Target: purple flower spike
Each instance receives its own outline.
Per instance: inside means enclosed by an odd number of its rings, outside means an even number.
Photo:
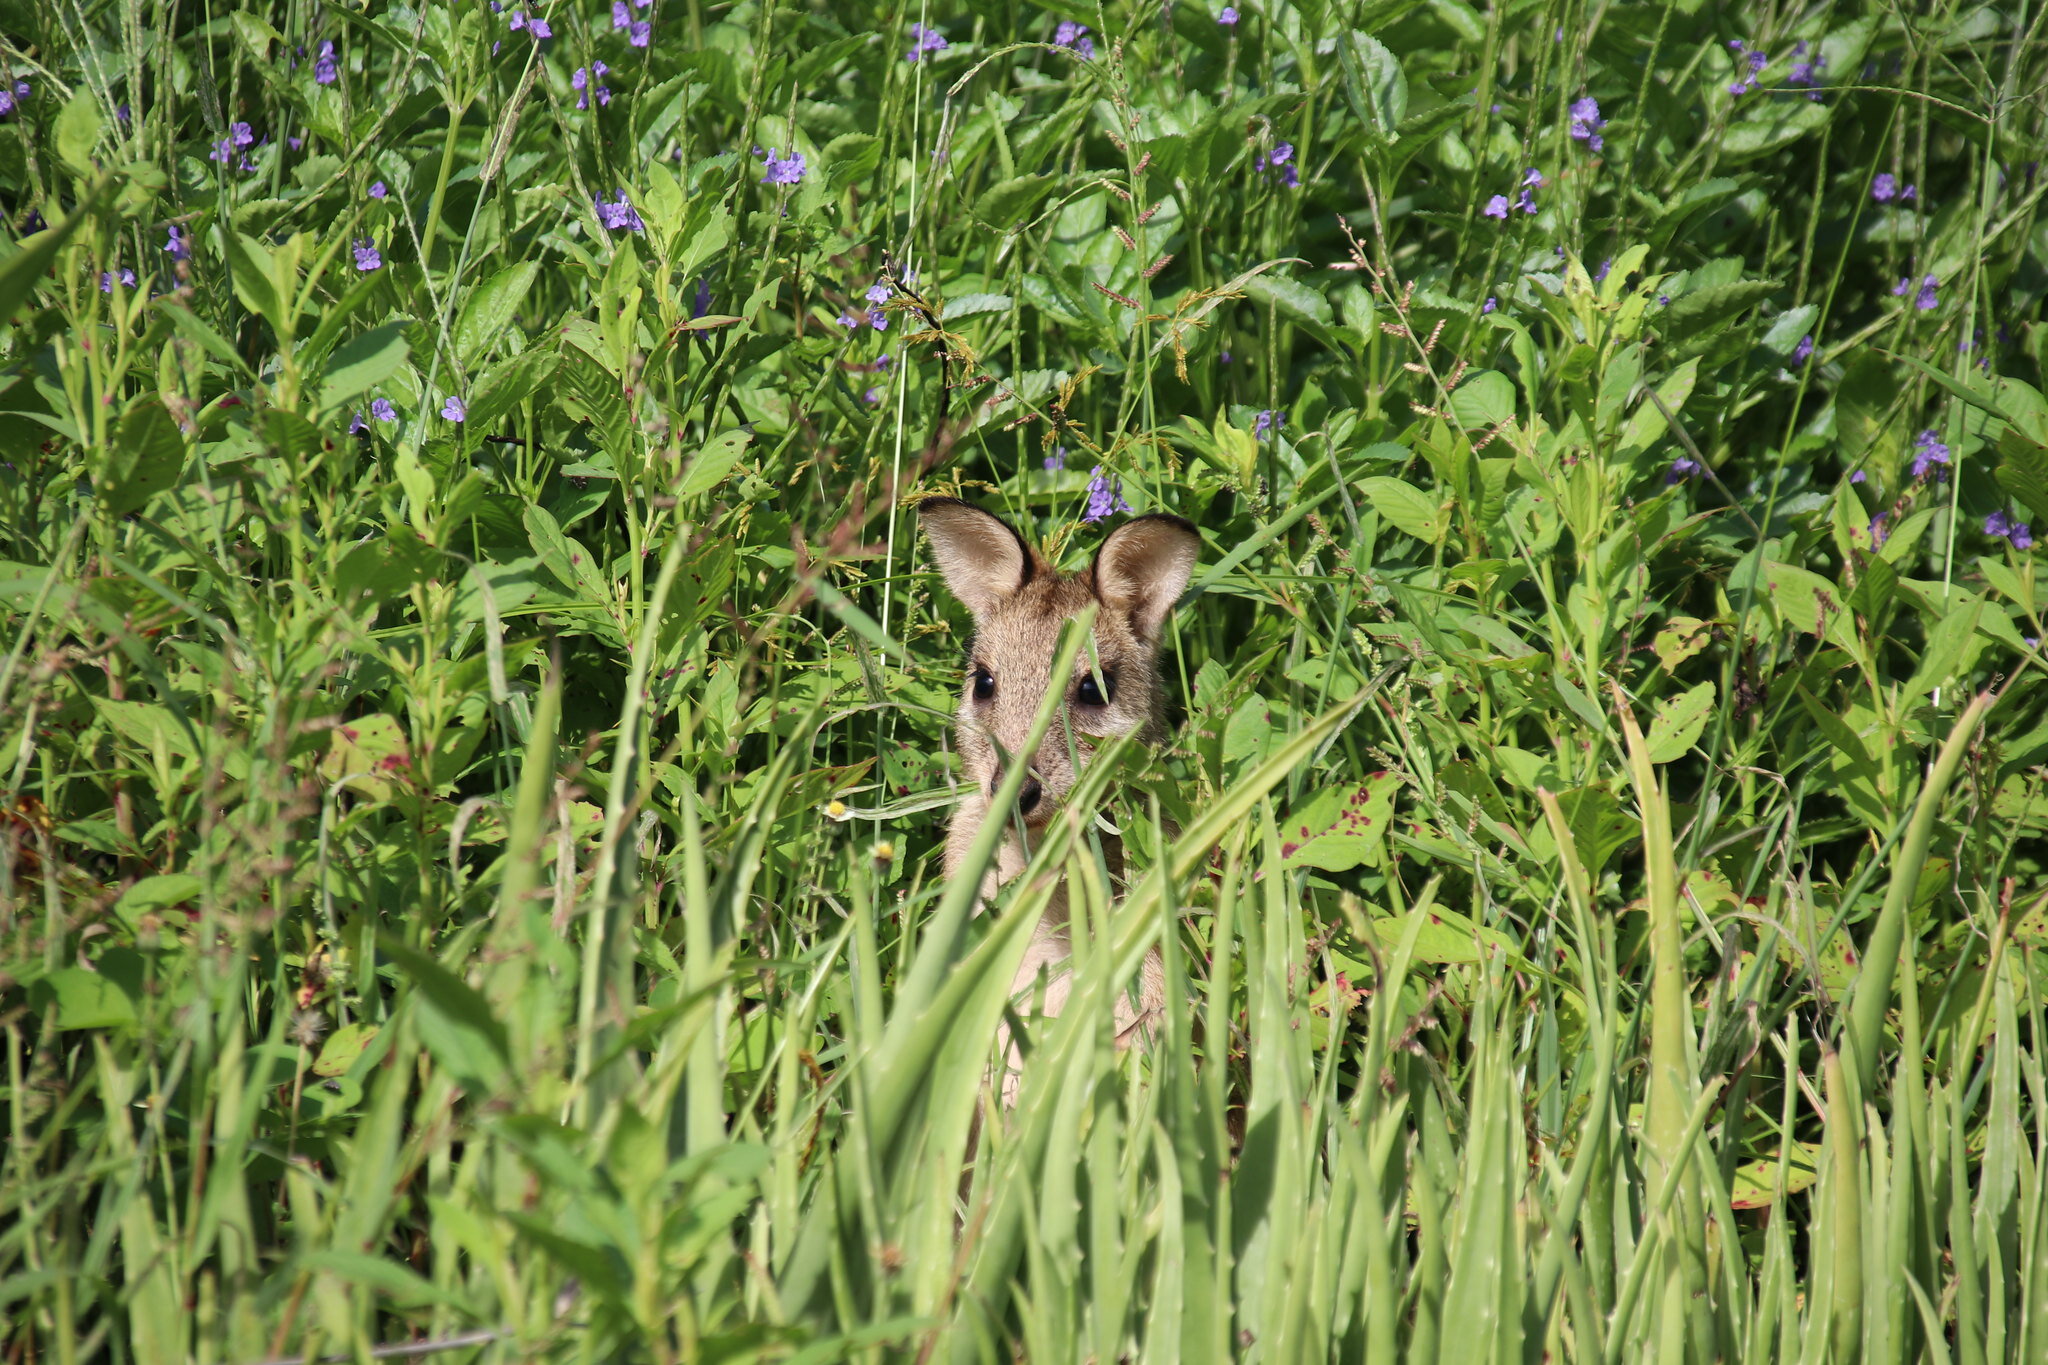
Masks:
[[[1121,477],[1103,475],[1101,465],[1091,470],[1092,477],[1088,489],[1088,504],[1083,519],[1091,523],[1100,521],[1117,512],[1131,512],[1131,508],[1121,495]]]
[[[1086,36],[1090,31],[1088,27],[1070,20],[1064,20],[1057,26],[1053,46],[1072,51],[1085,60],[1092,60],[1095,50],[1093,40]]]
[[[356,240],[353,247],[356,268],[359,272],[366,273],[381,269],[383,262],[380,253],[372,238],[364,237]]]
[[[1911,467],[1911,475],[1917,479],[1925,478],[1939,467],[1950,464],[1951,449],[1937,438],[1937,433],[1932,429],[1925,429],[1915,441],[1915,452]]]
[[[322,43],[315,64],[315,82],[322,85],[334,84],[338,77],[338,70],[334,52],[334,44],[330,41]]]
[[[163,249],[177,261],[186,261],[190,259],[190,246],[177,225],[169,225],[168,230],[168,241]]]
[[[1915,307],[1921,311],[1931,311],[1940,304],[1937,293],[1938,283],[1936,276],[1929,274],[1924,277],[1919,291],[1915,299]]]
[[[1258,412],[1255,416],[1253,430],[1254,440],[1263,440],[1270,434],[1276,434],[1284,425],[1285,417],[1284,413],[1269,409]]]
[[[651,41],[651,21],[637,21],[632,24],[629,34],[629,45],[635,48],[642,49],[649,48]]]
[[[765,155],[764,174],[761,183],[773,185],[797,185],[802,179],[806,170],[806,161],[802,155],[794,152],[786,159],[778,158],[777,149],[771,147]]]
[[[595,199],[594,205],[601,224],[610,231],[644,232],[644,222],[628,200],[624,189],[616,191],[616,202],[607,202],[600,196]]]
[[[1585,142],[1590,150],[1597,152],[1603,149],[1605,143],[1600,131],[1606,126],[1606,121],[1601,118],[1598,103],[1592,96],[1588,95],[1575,102],[1570,108],[1569,136],[1573,139]]]
[[[612,19],[612,26],[614,31],[628,29],[633,21],[626,0],[614,0],[611,11]]]
[[[465,422],[467,415],[467,409],[465,401],[460,396],[450,396],[443,405],[440,414],[445,419],[458,424]]]
[[[913,24],[911,29],[912,45],[905,55],[905,61],[915,63],[927,54],[944,50],[949,46],[948,42],[938,31],[928,28],[921,24]]]

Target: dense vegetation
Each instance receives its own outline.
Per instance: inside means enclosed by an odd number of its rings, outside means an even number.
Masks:
[[[0,2],[0,649],[0,1351],[7,1361],[351,1359],[408,1342],[479,1360],[2039,1361],[2048,1351],[2048,784],[2039,531],[2048,534],[2042,7],[1585,5],[1566,0],[942,7],[570,0],[549,6]],[[1068,870],[1080,925],[1075,1006],[1033,1033],[1021,1103],[1004,1113],[984,1086],[1014,961],[1051,884],[1026,878],[987,916],[938,874],[966,618],[927,570],[910,505],[935,490],[996,509],[1076,567],[1123,508],[1188,516],[1207,550],[1168,638],[1176,740],[1090,769],[1132,868],[1111,886],[1089,821],[1057,824],[1037,863]],[[1171,1007],[1149,1050],[1111,1046],[1113,1000],[1149,944],[1165,947]]]

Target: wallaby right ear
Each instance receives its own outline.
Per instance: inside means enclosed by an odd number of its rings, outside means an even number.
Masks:
[[[1036,557],[1013,527],[988,512],[955,498],[933,497],[916,504],[920,520],[941,573],[954,596],[976,616],[981,616],[1029,582],[1038,568]]]

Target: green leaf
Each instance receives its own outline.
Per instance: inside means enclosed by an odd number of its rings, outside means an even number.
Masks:
[[[1379,514],[1401,531],[1432,546],[1441,539],[1445,529],[1445,521],[1438,503],[1427,494],[1402,480],[1387,476],[1375,476],[1362,481],[1360,486]]]
[[[1339,45],[1344,91],[1354,113],[1382,144],[1390,144],[1399,138],[1398,128],[1408,109],[1408,83],[1399,61],[1381,41],[1355,29]]]
[[[1505,375],[1493,370],[1481,370],[1472,373],[1451,397],[1452,414],[1467,431],[1477,432],[1511,423],[1515,417],[1515,397],[1513,384]]]
[[[2001,435],[1998,445],[2000,461],[1993,474],[2000,488],[2022,504],[2036,517],[2048,522],[2048,449],[2020,432],[2016,427],[2008,427]]]
[[[1730,126],[1720,141],[1719,150],[1724,161],[1734,163],[1758,157],[1787,146],[1824,126],[1832,113],[1828,105],[1801,100],[1789,105],[1756,106],[1772,109],[1771,117],[1738,120]]]
[[[1698,739],[1715,704],[1716,688],[1713,682],[1703,682],[1660,706],[1646,733],[1645,744],[1651,761],[1657,763],[1672,762],[1687,753]]]
[[[58,969],[40,978],[29,989],[30,1002],[40,1010],[55,1009],[55,1027],[60,1031],[115,1028],[135,1025],[138,1017],[134,1000],[115,982],[99,971],[75,966]]]
[[[321,383],[321,399],[324,410],[331,415],[353,398],[381,384],[405,365],[408,355],[403,323],[391,322],[370,330],[337,348],[326,364]]]
[[[977,197],[972,212],[976,219],[1003,231],[1013,231],[1023,226],[1026,219],[1056,188],[1062,178],[1053,174],[1019,176],[997,182]]]
[[[494,1017],[484,996],[431,956],[387,933],[377,934],[378,951],[398,966],[412,990],[401,989],[401,999],[411,998],[419,1014],[419,1035],[430,1054],[470,1093],[481,1098],[510,1092],[511,1082],[509,1046],[504,1025]]]
[[[139,401],[123,418],[103,468],[95,478],[95,493],[110,514],[120,516],[142,508],[153,496],[175,485],[183,469],[186,452],[185,436],[159,400],[150,396]]]
[[[1306,327],[1327,340],[1334,319],[1329,301],[1319,292],[1297,281],[1278,275],[1260,275],[1245,281],[1243,293],[1255,303],[1271,305],[1283,319]]]
[[[486,352],[504,330],[525,300],[538,274],[538,264],[532,261],[524,261],[499,271],[474,289],[465,302],[455,327],[454,337],[458,358],[465,369],[473,368],[477,359]]]
[[[478,382],[468,408],[466,423],[479,430],[494,426],[543,387],[561,364],[560,354],[549,345],[520,353],[491,367]]]
[[[392,527],[382,534],[351,548],[336,567],[333,581],[337,595],[352,608],[362,603],[381,604],[431,579],[444,563],[443,554],[406,527]]]
[[[19,248],[0,262],[0,329],[17,322],[16,313],[31,292],[46,276],[58,252],[76,231],[97,212],[106,188],[104,181],[86,200],[57,226],[32,235],[22,240]]]
[[[1946,683],[1963,661],[1966,648],[1970,645],[1985,604],[1984,599],[1971,594],[1945,613],[1928,632],[1926,645],[1918,665],[1904,687],[1902,700],[1908,701],[1927,694]]]
[[[1775,280],[1747,280],[1696,289],[1681,296],[1662,312],[1659,322],[1660,328],[1668,338],[1686,339],[1721,326],[1767,297],[1780,285]]]
[[[53,123],[52,140],[60,159],[82,176],[89,176],[95,172],[92,153],[103,128],[103,120],[97,99],[86,85],[80,84]]]
[[[1281,855],[1286,864],[1341,872],[1380,859],[1392,814],[1394,799],[1404,783],[1399,773],[1384,771],[1372,774],[1362,784],[1331,787],[1319,791],[1291,810],[1281,823]]]
[[[698,450],[676,486],[675,495],[679,500],[693,498],[710,492],[726,479],[736,463],[741,452],[752,439],[749,433],[736,429],[714,437]]]

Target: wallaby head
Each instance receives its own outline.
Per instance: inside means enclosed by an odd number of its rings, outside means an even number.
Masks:
[[[971,504],[943,497],[919,503],[920,518],[938,567],[952,593],[973,614],[975,627],[956,732],[964,779],[985,804],[1003,779],[1004,754],[1030,765],[1017,807],[1029,827],[1042,828],[1060,807],[1098,744],[1127,733],[1154,734],[1163,723],[1163,696],[1156,663],[1163,624],[1188,583],[1201,546],[1196,528],[1181,518],[1157,513],[1136,517],[1111,531],[1085,573],[1059,573],[1008,524]],[[1099,606],[1093,629],[1094,668],[1085,649],[1068,683],[1063,724],[1057,719],[1036,753],[1021,753],[1046,692],[1062,624],[1093,603]]]

